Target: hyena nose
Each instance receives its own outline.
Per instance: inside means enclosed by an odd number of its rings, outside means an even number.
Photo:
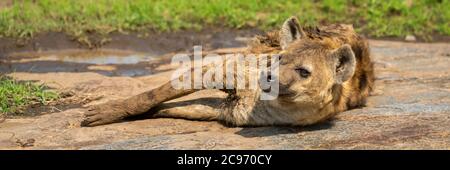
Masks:
[[[270,92],[271,90],[271,84],[275,81],[276,77],[274,77],[271,73],[271,71],[267,71],[266,73],[261,72],[261,78],[262,82],[260,82],[261,87],[264,92]]]
[[[271,82],[275,81],[274,78],[276,77],[273,77],[271,71],[268,71],[267,74],[267,82]]]

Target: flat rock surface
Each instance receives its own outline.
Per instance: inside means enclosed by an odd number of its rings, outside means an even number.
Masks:
[[[328,122],[308,127],[278,127],[230,128],[216,122],[196,121],[177,119],[145,119],[129,120],[113,124],[95,127],[80,127],[79,123],[85,108],[77,108],[34,117],[16,118],[7,119],[0,123],[0,149],[7,149],[450,149],[450,44],[442,43],[406,43],[372,40],[370,43],[376,71],[376,88],[365,107],[344,112]],[[78,96],[100,96],[98,100],[94,100],[86,105],[91,105],[129,96],[154,88],[168,80],[172,71],[166,71],[152,75],[133,78],[129,77],[110,77],[96,73],[86,72],[79,73],[71,72],[45,73],[17,72],[9,75],[22,80],[38,80],[44,82],[57,89],[68,89],[76,91]],[[207,90],[182,98],[187,100],[209,96],[224,97],[221,93],[211,90]]]

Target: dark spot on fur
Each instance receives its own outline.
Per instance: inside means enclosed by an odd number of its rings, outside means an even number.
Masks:
[[[361,61],[363,55],[362,52],[363,54],[362,48],[352,48],[353,51],[355,55],[355,58],[359,61]]]
[[[362,73],[359,78],[359,88],[362,92],[367,86],[367,77],[365,73]]]
[[[348,108],[352,108],[355,106],[352,106],[351,98],[350,100],[349,98],[346,102],[347,109]]]

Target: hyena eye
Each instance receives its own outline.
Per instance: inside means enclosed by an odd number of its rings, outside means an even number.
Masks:
[[[300,76],[304,78],[308,78],[311,74],[310,71],[306,70],[308,69],[302,68],[297,68],[296,71]]]

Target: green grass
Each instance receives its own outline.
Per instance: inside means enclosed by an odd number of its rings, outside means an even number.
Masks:
[[[291,0],[284,1],[270,0],[199,0],[192,1],[184,0],[53,0],[15,0],[12,6],[0,8],[0,36],[16,37],[23,38],[31,37],[40,32],[53,31],[62,31],[76,37],[82,37],[88,33],[93,32],[105,35],[114,31],[144,31],[149,29],[159,31],[176,31],[182,29],[200,29],[206,26],[223,26],[232,28],[255,27],[265,30],[277,27],[288,17],[292,15],[298,16],[301,22],[306,25],[314,25],[320,23],[353,23],[357,30],[373,37],[377,37],[414,35],[425,38],[435,34],[442,35],[450,35],[450,0],[393,0],[389,1],[365,0]]]
[[[58,94],[52,91],[47,90],[46,86],[34,84],[30,82],[18,81],[14,80],[9,77],[0,75],[0,115],[14,115],[23,114],[22,110],[29,104],[39,103],[44,105],[51,101],[58,99]]]

